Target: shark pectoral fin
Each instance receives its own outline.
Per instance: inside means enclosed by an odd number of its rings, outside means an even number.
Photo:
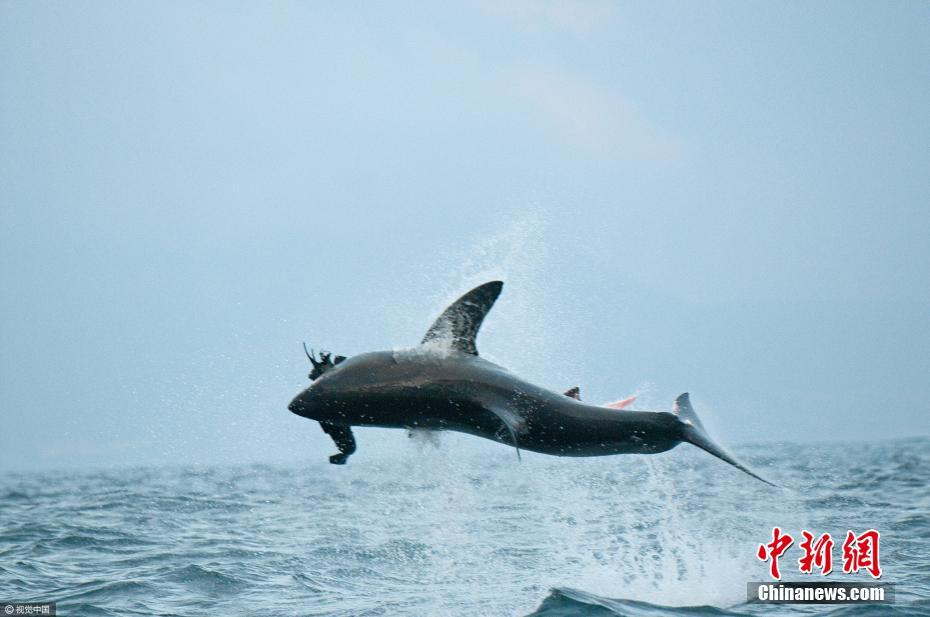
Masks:
[[[580,401],[580,386],[574,386],[565,391],[564,394],[566,396]]]
[[[445,309],[432,325],[422,340],[421,344],[432,344],[478,356],[475,340],[480,326],[501,292],[504,283],[497,281],[492,281],[475,288],[465,294]]]
[[[332,438],[340,453],[329,456],[329,463],[341,465],[346,463],[349,456],[355,452],[356,448],[356,443],[350,426],[342,426],[326,422],[319,422],[320,425],[324,432]]]
[[[516,451],[517,457],[519,462],[522,462],[522,458],[520,449],[516,434],[513,428],[512,429],[509,425],[505,425],[509,432],[514,446]]]
[[[502,421],[501,423],[501,427],[496,434],[501,442],[505,441],[505,437],[509,437],[510,442],[515,448],[518,460],[522,462],[522,458],[520,450],[519,443],[517,436],[517,430],[506,422]]]
[[[485,407],[500,420],[503,428],[505,429],[510,438],[511,443],[515,447],[518,459],[522,462],[522,457],[520,451],[518,436],[525,426],[525,420],[521,415],[515,412],[509,403],[502,403]]]

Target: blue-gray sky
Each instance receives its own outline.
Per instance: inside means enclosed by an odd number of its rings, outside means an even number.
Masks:
[[[307,379],[300,340],[346,354],[415,343],[447,300],[486,278],[502,276],[508,285],[478,342],[489,357],[555,389],[580,383],[587,398],[608,400],[638,391],[647,404],[667,408],[675,395],[687,389],[720,441],[866,439],[930,433],[930,8],[927,2],[677,2],[271,3],[0,2],[0,415],[2,468],[307,459],[333,450],[317,427],[286,412],[285,404]],[[403,434],[369,429],[358,436],[368,452],[407,447]]]

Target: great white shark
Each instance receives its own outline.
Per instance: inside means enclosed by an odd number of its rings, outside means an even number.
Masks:
[[[351,426],[461,431],[515,447],[519,458],[520,449],[558,456],[588,457],[630,453],[651,454],[667,451],[681,443],[691,443],[767,484],[772,484],[739,462],[709,437],[685,393],[677,398],[672,412],[625,410],[631,398],[604,407],[580,401],[577,387],[561,394],[525,381],[504,368],[479,356],[475,342],[481,324],[503,289],[503,282],[492,281],[472,289],[450,305],[434,322],[419,345],[413,349],[367,352],[348,358],[321,353],[319,358],[307,351],[313,366],[311,385],[295,397],[287,408],[297,415],[318,421],[340,450],[329,462],[343,465],[356,448]]]

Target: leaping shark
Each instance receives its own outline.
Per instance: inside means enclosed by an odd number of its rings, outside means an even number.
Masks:
[[[418,347],[404,350],[368,352],[348,358],[306,350],[313,367],[310,377],[312,384],[293,399],[288,408],[297,415],[318,421],[340,451],[329,458],[332,464],[344,464],[357,448],[351,426],[460,431],[515,447],[519,458],[521,449],[557,456],[587,457],[630,453],[653,454],[667,451],[681,443],[691,443],[767,484],[772,484],[735,459],[709,437],[685,393],[677,398],[672,412],[638,411],[626,409],[634,397],[603,406],[581,402],[578,387],[561,394],[533,384],[478,355],[475,338],[486,316],[502,291],[503,283],[495,280],[474,288],[455,301],[435,320]]]

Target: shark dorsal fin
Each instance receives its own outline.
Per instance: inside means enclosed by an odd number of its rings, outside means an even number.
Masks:
[[[482,322],[501,292],[503,285],[502,281],[491,281],[473,289],[462,296],[448,307],[434,322],[420,344],[435,344],[447,346],[451,349],[478,356],[475,339]]]

